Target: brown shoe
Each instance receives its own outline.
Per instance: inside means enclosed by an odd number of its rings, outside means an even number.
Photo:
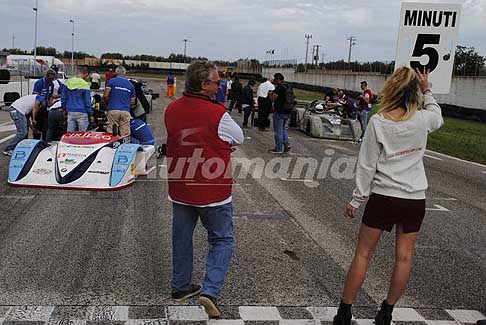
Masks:
[[[217,299],[207,295],[202,294],[199,298],[199,303],[204,307],[205,311],[210,319],[216,318],[220,318],[221,314],[221,313],[217,306],[216,300]]]

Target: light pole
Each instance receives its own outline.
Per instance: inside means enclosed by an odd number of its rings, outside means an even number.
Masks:
[[[35,26],[34,45],[34,67],[33,65],[34,71],[34,76],[36,73],[36,65],[37,47],[37,26],[38,8],[38,0],[36,0],[36,5],[33,9],[35,13]]]
[[[347,39],[349,42],[349,49],[348,60],[348,64],[350,64],[351,58],[351,56],[352,46],[356,45],[356,41],[357,41],[356,37],[352,36],[348,37]]]
[[[74,20],[72,19],[70,19],[70,23],[72,23],[72,45],[71,62],[71,70],[73,76],[74,74],[74,34],[75,36],[74,29]]]
[[[15,49],[15,41],[16,37],[15,39],[15,34],[13,34],[12,37],[12,49]]]
[[[187,45],[188,39],[183,39],[184,43],[184,64],[186,60],[186,55]]]
[[[309,41],[312,37],[313,36],[309,34],[308,36],[306,33],[305,38],[307,39],[306,44],[306,48],[305,65],[305,72],[307,72],[307,67],[308,53]]]

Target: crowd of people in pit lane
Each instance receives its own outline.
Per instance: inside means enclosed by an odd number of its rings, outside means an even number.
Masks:
[[[291,148],[288,142],[287,128],[290,120],[290,115],[295,105],[295,97],[291,85],[284,80],[284,76],[279,72],[274,75],[262,80],[257,89],[257,98],[258,116],[254,121],[260,132],[271,126],[269,117],[272,112],[275,141],[275,147],[269,151],[277,154],[288,152]],[[339,88],[332,88],[324,97],[324,105],[320,108],[327,111],[334,110],[344,118],[358,119],[362,127],[361,142],[367,126],[368,116],[375,96],[368,86],[367,81],[360,82],[362,93],[356,101]],[[216,101],[223,104],[228,100],[229,104],[226,110],[231,114],[233,109],[237,109],[238,113],[243,115],[242,128],[249,128],[249,120],[255,111],[255,100],[253,96],[256,81],[251,79],[244,87],[236,75],[231,75],[227,83],[223,80],[220,72],[220,88],[215,97]]]
[[[58,141],[65,132],[80,131],[87,131],[91,126],[96,127],[91,90],[96,90],[100,88],[101,78],[98,71],[90,72],[88,66],[79,66],[76,75],[70,78],[63,84],[57,77],[59,66],[53,65],[34,85],[32,94],[24,96],[12,103],[9,109],[9,114],[16,127],[16,133],[14,137],[6,146],[2,152],[9,157],[19,142],[27,138],[31,129],[33,138],[48,141]],[[103,100],[106,106],[107,132],[113,133],[115,124],[118,128],[117,136],[131,136],[132,141],[148,145],[155,145],[155,139],[150,128],[146,122],[145,111],[137,108],[137,95],[135,87],[137,81],[127,79],[126,70],[123,66],[118,66],[114,72],[111,68],[107,73],[107,79],[103,94]],[[91,84],[86,80],[91,79]]]

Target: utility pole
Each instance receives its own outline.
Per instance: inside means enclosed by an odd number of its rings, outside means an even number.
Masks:
[[[36,0],[36,5],[33,9],[35,12],[35,26],[34,45],[34,76],[36,73],[36,65],[37,47],[37,27],[38,9],[38,0]]]
[[[74,20],[72,19],[70,19],[70,23],[72,23],[72,45],[71,62],[71,70],[73,76],[75,74],[74,65],[74,34],[75,36],[74,29]]]
[[[314,62],[315,60],[316,67],[316,69],[319,63],[319,48],[323,45],[315,45],[316,48],[315,53],[313,57]]]
[[[306,42],[306,48],[305,65],[305,72],[307,72],[307,66],[308,54],[309,42],[312,37],[312,35],[310,34],[306,34],[305,37],[307,41]]]
[[[347,39],[349,42],[349,49],[348,60],[348,64],[350,64],[351,60],[351,58],[352,46],[356,45],[356,41],[357,41],[356,37],[352,36],[348,37]]]
[[[315,60],[314,58],[315,54],[316,45],[313,45],[312,48],[312,55],[311,59],[312,57],[311,63],[312,61],[311,66],[315,65],[314,64]]]
[[[15,34],[13,34],[12,37],[12,49],[15,49],[15,41],[16,37],[15,39]]]
[[[184,64],[185,62],[186,58],[187,42],[190,40],[186,39],[183,39],[184,43]]]

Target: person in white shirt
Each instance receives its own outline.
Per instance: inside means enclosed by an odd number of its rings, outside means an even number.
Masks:
[[[274,77],[269,76],[266,81],[260,84],[257,91],[258,109],[258,125],[260,131],[265,131],[265,128],[269,126],[269,121],[268,117],[271,111],[272,106],[272,102],[270,98],[269,93],[275,90],[275,87],[272,82]]]
[[[39,108],[44,100],[42,96],[33,94],[21,97],[11,104],[9,109],[9,113],[11,118],[14,122],[16,127],[16,134],[14,138],[8,143],[4,149],[3,154],[11,157],[13,151],[19,142],[27,138],[28,134],[28,128],[30,124],[27,118],[35,107]]]
[[[380,111],[370,118],[360,150],[356,174],[356,186],[352,200],[345,209],[345,217],[354,218],[360,205],[369,197],[362,221],[355,255],[346,277],[341,303],[333,324],[351,324],[351,305],[355,300],[366,275],[368,265],[383,231],[391,231],[396,226],[395,264],[387,296],[375,318],[375,325],[387,325],[391,323],[393,308],[406,289],[412,266],[412,258],[417,238],[425,213],[425,191],[428,186],[423,161],[428,134],[440,128],[443,124],[441,109],[431,94],[428,81],[428,72],[414,71],[407,67],[401,67],[387,80],[381,93]]]
[[[91,84],[90,89],[92,89],[96,90],[100,88],[100,83],[101,77],[97,70],[96,70],[90,74]]]

